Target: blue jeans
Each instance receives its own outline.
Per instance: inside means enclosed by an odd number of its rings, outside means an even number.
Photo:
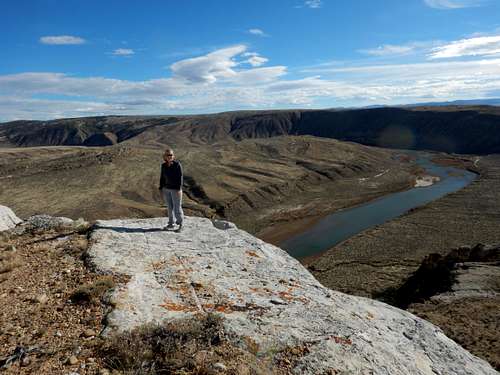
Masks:
[[[162,191],[168,210],[168,224],[174,224],[174,214],[176,219],[176,224],[182,225],[183,219],[182,200],[182,196],[178,190],[169,189],[163,188]]]

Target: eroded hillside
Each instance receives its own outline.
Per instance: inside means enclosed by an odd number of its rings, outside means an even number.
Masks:
[[[228,142],[206,147],[191,145],[178,146],[177,154],[185,169],[184,206],[188,213],[210,217],[216,216],[228,218],[237,222],[244,228],[256,232],[272,223],[290,219],[290,215],[300,217],[316,215],[364,201],[394,190],[403,189],[411,185],[414,166],[390,151],[327,139],[311,137],[276,137],[265,139],[250,139],[239,142]],[[149,217],[162,215],[164,211],[158,187],[159,173],[163,145],[155,148],[127,146],[123,144],[107,147],[49,147],[1,149],[0,174],[0,201],[7,203],[23,217],[40,212],[77,218]],[[374,178],[385,170],[384,176]]]
[[[476,154],[500,153],[500,112],[497,107],[481,106],[458,106],[434,107],[426,106],[411,108],[383,108],[340,110],[241,111],[206,115],[174,116],[117,116],[64,119],[48,121],[18,121],[0,124],[0,146],[26,147],[30,146],[65,145],[102,146],[125,142],[130,144],[156,146],[166,142],[178,144],[215,144],[219,142],[238,141],[251,138],[266,138],[284,135],[308,135],[356,142],[363,144],[385,147]]]

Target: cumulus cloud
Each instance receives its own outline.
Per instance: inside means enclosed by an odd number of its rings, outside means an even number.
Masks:
[[[244,61],[254,67],[256,67],[260,66],[269,61],[267,58],[261,56],[257,53],[253,52],[246,52],[241,56],[248,57],[248,59]]]
[[[237,76],[232,78],[231,83],[237,84],[245,86],[253,86],[271,82],[278,80],[282,76],[286,75],[288,69],[284,66],[272,66],[274,67],[269,67],[250,69],[244,70],[238,72]]]
[[[255,67],[261,66],[262,65],[267,62],[268,62],[268,59],[264,57],[258,56],[251,56],[247,61],[249,64]]]
[[[500,59],[483,59],[485,60],[442,62],[430,62],[407,64],[374,65],[351,67],[317,67],[305,70],[305,73],[318,73],[335,77],[335,83],[339,89],[335,90],[337,98],[348,98],[355,99],[359,103],[393,104],[398,103],[413,103],[440,100],[468,99],[496,95],[500,92]],[[309,81],[309,85],[316,83],[324,88],[325,79]],[[327,85],[328,89],[334,86]]]
[[[113,115],[117,114],[136,115],[144,114],[146,109],[149,114],[158,114],[177,109],[176,103],[169,101],[145,101],[141,104],[134,105],[134,103],[108,102],[73,100],[58,100],[36,99],[18,97],[0,96],[0,113],[5,114],[1,121],[10,121],[26,119],[37,119],[41,120],[72,117]]]
[[[163,95],[172,95],[183,91],[183,86],[179,82],[171,79],[158,79],[138,82],[98,77],[90,77],[84,78],[74,77],[61,73],[46,73],[32,72],[0,76],[0,95],[29,95],[46,94],[63,95],[71,97],[92,97],[101,98],[124,97],[137,97]]]
[[[306,7],[308,8],[317,9],[322,7],[322,0],[305,0],[301,5],[297,5],[293,7],[296,8],[302,8]]]
[[[267,35],[263,30],[256,28],[252,28],[248,30],[248,33],[259,36],[267,36]]]
[[[237,68],[243,63],[247,63],[254,67],[259,67],[269,60],[253,52],[246,52],[247,48],[245,45],[236,45],[231,47],[220,49],[203,56],[178,61],[170,66],[174,79],[181,80],[191,84],[213,84],[217,82],[241,82],[243,77],[247,77],[253,75],[257,75],[266,82],[270,78],[274,78],[276,69],[282,72],[287,69],[281,66],[266,70],[243,70]],[[270,73],[270,76],[264,76],[262,72]],[[237,60],[242,58],[246,58],[243,60]]]
[[[310,8],[320,8],[322,5],[322,0],[306,0],[304,4],[306,6]]]
[[[218,50],[203,56],[181,60],[171,65],[172,77],[141,81],[132,81],[106,78],[102,77],[76,77],[61,73],[30,72],[0,76],[0,94],[19,95],[52,94],[81,97],[95,97],[99,98],[126,97],[140,98],[149,97],[183,95],[192,91],[196,91],[201,87],[215,84],[256,85],[277,79],[286,73],[286,66],[276,66],[264,68],[253,68],[256,65],[261,65],[266,59],[253,52],[245,52],[247,47],[243,45],[239,45]],[[249,63],[252,68],[244,68],[240,66],[244,63]],[[251,59],[261,58],[251,64]],[[237,56],[246,60],[237,61]]]
[[[490,97],[500,92],[500,58],[481,59],[462,61],[428,61],[420,63],[355,66],[321,65],[298,72],[297,78],[289,78],[287,66],[276,66],[256,67],[249,62],[250,58],[260,57],[259,53],[247,51],[246,45],[236,45],[196,57],[180,60],[170,66],[171,77],[139,81],[122,80],[103,77],[78,77],[62,73],[27,72],[0,76],[0,121],[22,118],[33,119],[114,114],[144,114],[209,112],[250,108],[297,107],[324,106],[343,106],[378,104],[413,103],[427,101],[463,99],[477,97]]]
[[[469,38],[451,42],[445,45],[434,48],[428,57],[431,59],[435,59],[468,56],[483,56],[500,54],[500,35],[495,36],[488,36]]]
[[[211,107],[217,103],[224,109],[223,104],[231,103],[243,106],[265,105],[265,96],[259,94],[263,89],[258,87],[280,79],[287,71],[285,66],[260,67],[267,59],[254,52],[246,52],[247,47],[242,44],[214,51],[199,57],[181,60],[171,65],[172,77],[141,81],[132,81],[99,77],[77,77],[62,73],[30,72],[0,76],[0,94],[4,108],[11,108],[2,113],[1,120],[19,118],[22,105],[26,106],[24,118],[48,118],[59,117],[63,113],[68,116],[73,116],[86,110],[89,115],[103,113],[127,113],[131,111],[138,111],[142,113],[154,113],[174,109],[189,109],[193,110]],[[67,97],[67,101],[43,100],[37,98],[48,96]],[[54,107],[53,116],[48,115],[48,108],[42,110],[42,106],[50,104]],[[247,95],[251,92],[259,96],[253,99]],[[5,98],[16,98],[14,106],[12,99],[7,102]],[[89,103],[80,99],[93,98]],[[243,98],[249,102],[244,104]]]
[[[171,65],[170,67],[174,75],[177,77],[193,83],[214,83],[220,78],[228,78],[237,74],[233,69],[239,64],[233,59],[238,55],[246,51],[246,46],[242,45],[237,45],[227,48],[221,49],[203,56],[182,60]]]
[[[39,39],[39,40],[42,44],[55,45],[77,45],[86,43],[85,39],[79,37],[66,35],[61,35],[59,36],[44,36]]]
[[[430,7],[437,9],[456,9],[463,8],[482,6],[485,2],[484,0],[424,0],[424,3]]]
[[[134,50],[133,49],[129,49],[120,48],[113,50],[112,54],[116,56],[130,56],[135,54]]]

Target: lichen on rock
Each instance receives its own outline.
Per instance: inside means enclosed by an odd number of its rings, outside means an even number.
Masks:
[[[446,337],[439,328],[409,313],[370,299],[351,296],[325,288],[298,262],[281,249],[266,243],[231,225],[224,225],[221,231],[209,219],[186,217],[183,231],[178,233],[161,230],[166,223],[166,218],[98,221],[91,235],[90,259],[100,271],[130,275],[130,282],[115,289],[111,302],[114,308],[108,317],[107,333],[126,331],[147,323],[170,322],[199,314],[217,313],[223,317],[223,324],[234,343],[264,356],[291,348],[308,347],[294,362],[293,372],[299,374],[316,374],[334,370],[356,374],[497,374],[495,370],[484,361],[474,356]]]

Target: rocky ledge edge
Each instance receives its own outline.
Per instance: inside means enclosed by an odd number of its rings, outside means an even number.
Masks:
[[[8,207],[6,206],[0,205],[0,231],[6,231],[16,227],[16,225],[21,224],[22,220],[16,216],[14,212]]]
[[[116,288],[110,299],[113,309],[108,316],[106,333],[127,331],[147,323],[164,323],[202,314],[215,313],[222,316],[224,327],[235,344],[245,348],[251,346],[258,355],[266,356],[289,347],[307,346],[308,350],[295,364],[293,374],[315,374],[331,372],[346,374],[443,374],[498,374],[488,363],[474,356],[444,335],[438,327],[407,312],[374,300],[348,295],[325,288],[297,261],[281,249],[262,241],[239,229],[233,223],[186,216],[183,232],[178,233],[161,229],[167,224],[164,218],[98,221],[91,233],[91,243],[88,253],[90,262],[103,273],[119,273],[130,277],[129,282]]]

